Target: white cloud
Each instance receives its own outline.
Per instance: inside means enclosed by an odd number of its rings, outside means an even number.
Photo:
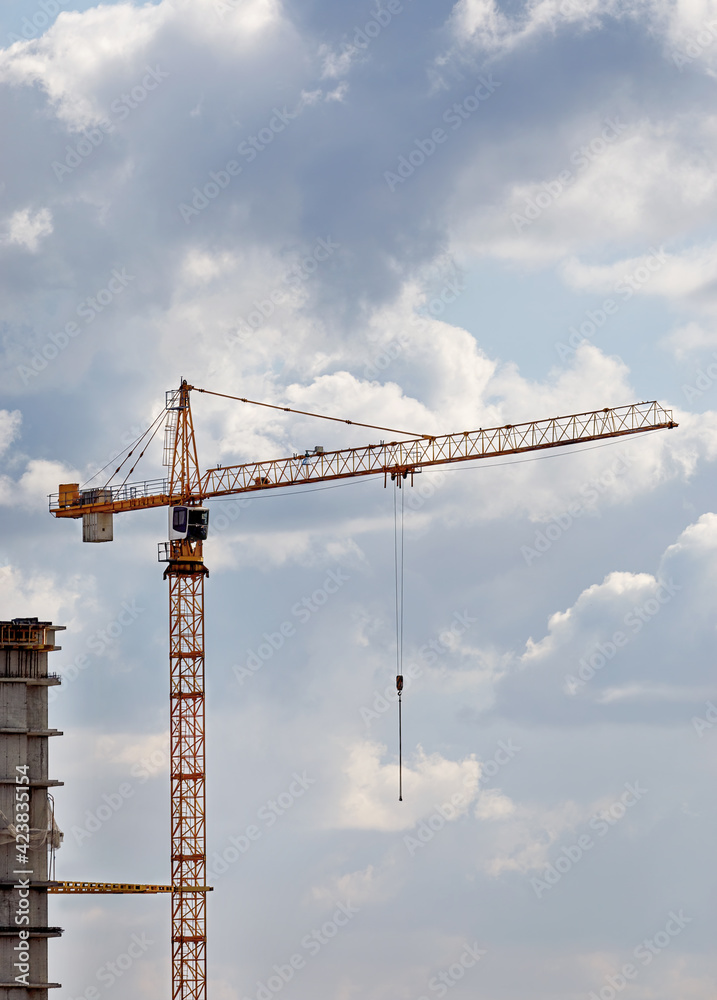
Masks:
[[[402,809],[397,810],[395,805],[398,794],[398,770],[396,762],[382,764],[386,748],[373,742],[360,742],[350,748],[346,768],[346,788],[331,824],[337,827],[389,831],[409,829],[419,819],[432,811],[437,803],[450,802],[454,797],[455,819],[464,814],[477,794],[481,765],[472,755],[460,761],[449,761],[437,753],[427,755],[419,747],[410,758],[404,759],[403,774],[404,803]]]
[[[681,360],[697,351],[708,350],[717,346],[717,329],[707,329],[700,323],[692,321],[674,330],[661,340],[661,345],[671,350],[677,359]],[[714,359],[710,358],[709,363]]]
[[[45,91],[59,118],[74,130],[80,131],[105,119],[112,100],[121,97],[123,88],[140,84],[150,64],[156,62],[151,48],[163,31],[186,32],[226,52],[255,44],[258,35],[281,22],[281,7],[277,0],[228,0],[222,5],[216,0],[164,0],[139,7],[126,3],[99,5],[82,12],[62,11],[47,32],[36,40],[19,42],[0,53],[0,81],[16,86],[38,85]]]
[[[17,43],[8,50],[0,52],[0,80],[16,86],[37,84],[46,92],[60,118],[78,130],[99,121],[105,112],[96,95],[107,77],[116,77],[121,67],[132,70],[168,15],[169,4],[161,3],[137,8],[128,4],[117,4],[95,7],[83,12],[61,12],[52,27],[37,40]]]
[[[474,811],[475,818],[481,820],[502,820],[512,815],[515,811],[515,804],[499,790],[495,789],[490,789],[482,792],[480,795]]]
[[[528,638],[524,650],[515,657],[513,668],[497,680],[498,705],[504,712],[519,687],[531,686],[535,700],[543,702],[567,720],[589,704],[620,710],[623,703],[639,714],[649,704],[661,704],[666,712],[675,712],[675,706],[691,701],[693,706],[711,695],[705,657],[715,629],[710,619],[708,594],[713,591],[717,577],[714,555],[717,545],[717,514],[707,513],[687,527],[664,552],[655,573],[617,569],[607,574],[602,581],[586,587],[568,608],[550,614],[546,633],[539,639]]]
[[[682,254],[665,252],[664,248],[656,247],[639,256],[616,261],[608,265],[585,265],[575,258],[568,258],[562,266],[562,272],[567,284],[571,287],[583,291],[606,293],[630,289],[635,294],[643,294],[673,299],[691,296],[713,286],[717,280],[717,243],[704,246],[693,246]]]
[[[675,0],[670,3],[656,4],[657,23],[664,34],[665,58],[682,71],[687,67],[693,71],[703,69],[707,72],[713,72],[717,59],[717,23],[714,7],[710,0]]]
[[[541,869],[548,861],[554,844],[562,838],[574,833],[582,824],[586,823],[594,812],[594,808],[568,800],[550,808],[533,805],[523,805],[518,808],[506,809],[495,819],[500,822],[495,828],[490,848],[483,861],[486,872],[496,878],[510,871],[525,874]]]
[[[549,660],[560,650],[573,643],[589,647],[606,631],[606,621],[620,621],[624,611],[653,597],[660,587],[660,582],[650,574],[615,571],[609,574],[602,583],[592,585],[580,594],[574,605],[564,611],[553,614],[548,623],[548,634],[538,642],[529,639],[524,653],[520,658],[521,667],[528,667],[537,662]]]
[[[494,0],[461,0],[455,6],[453,14],[456,29],[460,36],[467,37],[475,40],[487,48],[497,47],[502,37],[508,34],[510,29],[508,19],[499,11]]]
[[[711,72],[717,62],[717,21],[711,0],[589,0],[531,0],[518,15],[510,16],[503,13],[495,0],[459,0],[454,7],[451,22],[458,44],[477,48],[488,55],[503,56],[540,39],[541,35],[553,36],[576,28],[583,32],[599,29],[609,20],[626,21],[642,24],[648,33],[661,39],[664,47],[664,58],[682,71],[686,66]]]
[[[216,532],[214,536],[219,544],[208,543],[208,554],[217,570],[243,565],[256,567],[265,571],[281,566],[295,564],[305,566],[331,567],[338,564],[358,566],[366,560],[354,536],[376,529],[375,521],[368,519],[346,521],[334,527],[312,531],[300,529],[294,531],[256,530],[247,533],[228,531],[219,538]],[[221,515],[222,507],[214,507],[213,521]]]
[[[77,481],[77,474],[61,463],[42,459],[30,459],[27,463],[25,470],[17,481],[6,475],[0,476],[0,506],[23,508],[34,511],[48,511],[48,495],[57,493],[60,483]]]
[[[459,0],[454,9],[452,19],[455,34],[460,42],[469,43],[490,54],[496,52],[502,55],[520,47],[543,33],[554,33],[561,29],[576,25],[584,30],[598,27],[605,18],[628,17],[645,9],[637,3],[613,0],[534,0],[525,6],[522,16],[512,17],[504,15],[495,0]]]
[[[690,116],[630,118],[630,111],[612,116],[621,131],[606,143],[601,136],[611,116],[586,120],[583,116],[565,125],[537,174],[526,164],[519,177],[506,176],[499,196],[470,210],[471,175],[467,169],[453,197],[457,240],[467,252],[531,264],[553,263],[581,252],[609,253],[616,239],[650,248],[638,257],[603,266],[603,288],[614,276],[611,289],[629,267],[668,241],[680,239],[717,207],[715,123],[710,117],[701,119],[696,129]],[[712,243],[674,255],[665,273],[669,295],[689,294],[712,279],[715,252]],[[662,280],[647,287],[661,287]]]
[[[78,613],[77,602],[93,589],[94,581],[75,574],[58,580],[54,573],[26,573],[20,568],[8,564],[0,566],[0,603],[3,609],[3,617],[7,620],[17,617],[35,617],[72,628]],[[57,634],[57,643],[62,647],[62,632]]]
[[[42,240],[53,232],[52,215],[48,208],[39,209],[33,215],[28,207],[15,212],[8,221],[6,234],[2,238],[2,242],[8,245],[17,245],[32,253],[37,253]]]
[[[689,553],[701,559],[706,558],[706,553],[713,549],[717,549],[717,514],[711,513],[702,514],[698,521],[685,529],[675,543],[666,550],[666,556],[682,553]]]
[[[0,454],[6,451],[9,446],[18,436],[22,418],[20,411],[16,410],[12,411],[0,410]]]
[[[312,887],[310,894],[312,899],[328,907],[333,905],[337,899],[350,900],[353,905],[359,906],[379,902],[388,896],[380,874],[373,864],[364,869],[336,876],[326,883]]]
[[[130,766],[131,775],[146,781],[151,776],[168,772],[169,764],[169,732],[149,733],[138,736],[137,732],[131,733],[92,734],[87,730],[84,735],[86,745],[93,741],[93,745],[87,754],[92,760],[92,766],[96,767],[98,762],[105,762],[116,765]]]

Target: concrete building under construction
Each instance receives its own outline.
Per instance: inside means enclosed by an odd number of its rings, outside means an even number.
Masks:
[[[0,622],[0,1000],[46,1000],[49,988],[61,985],[48,982],[47,940],[62,934],[61,928],[48,926],[47,895],[51,858],[61,839],[54,817],[54,801],[48,789],[63,783],[48,778],[48,738],[61,733],[48,728],[48,687],[60,683],[59,675],[48,673],[48,653],[61,647],[55,646],[55,633],[64,628],[35,618],[18,618]]]

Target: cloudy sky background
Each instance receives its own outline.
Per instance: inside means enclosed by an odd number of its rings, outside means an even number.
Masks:
[[[0,11],[2,372],[0,413],[3,618],[34,614],[68,627],[51,665],[65,677],[51,705],[51,723],[66,733],[50,747],[64,844],[57,858],[58,878],[160,882],[169,880],[167,595],[154,552],[167,531],[164,511],[117,516],[113,545],[82,546],[79,523],[50,519],[45,496],[63,482],[88,479],[150,424],[181,377],[201,387],[422,433],[454,431],[653,399],[673,408],[680,428],[588,448],[423,474],[405,496],[405,646],[404,803],[397,803],[396,700],[382,697],[395,678],[393,492],[374,479],[300,496],[274,494],[214,504],[207,559],[208,847],[215,889],[209,900],[209,996],[214,1000],[250,999],[297,952],[307,963],[279,993],[294,1000],[412,1000],[449,994],[455,1000],[578,1000],[614,990],[626,964],[636,973],[620,992],[630,1000],[712,1000],[714,994],[715,564],[714,461],[717,456],[716,13],[710,2],[560,0],[360,3],[170,0],[149,4],[6,0]],[[49,949],[60,1000],[105,993],[151,1000],[169,993],[169,910],[163,897],[52,899],[50,922],[67,930]],[[381,434],[193,395],[202,467],[373,442]],[[358,911],[315,955],[301,941],[332,918],[340,902]],[[152,943],[113,986],[101,975],[135,936]],[[287,621],[296,633],[248,678],[250,656]],[[304,622],[291,609],[323,588],[330,572],[342,586]],[[298,772],[308,788],[270,826],[266,804],[289,791]],[[240,859],[222,867],[221,855],[253,824],[261,834]],[[122,785],[130,790],[112,818],[90,832],[91,817]],[[160,439],[133,479],[162,475]],[[546,887],[546,865],[566,869]],[[468,945],[486,953],[469,969]]]

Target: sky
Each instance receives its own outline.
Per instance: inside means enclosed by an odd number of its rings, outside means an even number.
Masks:
[[[708,0],[386,0],[334,4],[319,0],[161,0],[148,4],[7,0],[0,10],[2,368],[0,372],[0,590],[4,619],[33,615],[66,627],[49,664],[64,680],[50,695],[51,771],[63,844],[56,857],[58,879],[169,882],[168,597],[155,554],[167,531],[164,510],[116,515],[112,544],[82,545],[79,522],[51,518],[46,498],[62,482],[89,482],[154,421],[181,378],[200,388],[424,435],[475,429],[657,399],[680,426],[630,438],[425,471],[398,498],[404,503],[403,802],[398,801],[394,532],[396,495],[379,477],[212,501],[206,589],[208,996],[212,1000],[426,1000],[614,1000],[713,1000],[717,713],[715,646],[717,395],[717,13]],[[48,948],[58,1000],[170,996],[169,906],[164,896],[50,898],[50,923],[66,929]],[[374,443],[382,433],[192,393],[201,468]],[[131,479],[164,476],[160,432]]]

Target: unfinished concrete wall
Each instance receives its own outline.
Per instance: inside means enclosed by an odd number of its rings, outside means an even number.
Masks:
[[[47,653],[56,649],[54,633],[63,627],[28,618],[0,622],[0,1000],[47,1000],[49,988],[60,985],[48,982],[47,940],[61,934],[61,928],[48,926],[47,906],[48,860],[51,843],[59,845],[47,789],[63,783],[48,779],[48,740],[59,732],[48,728],[48,686],[61,683],[58,676],[47,673]]]

